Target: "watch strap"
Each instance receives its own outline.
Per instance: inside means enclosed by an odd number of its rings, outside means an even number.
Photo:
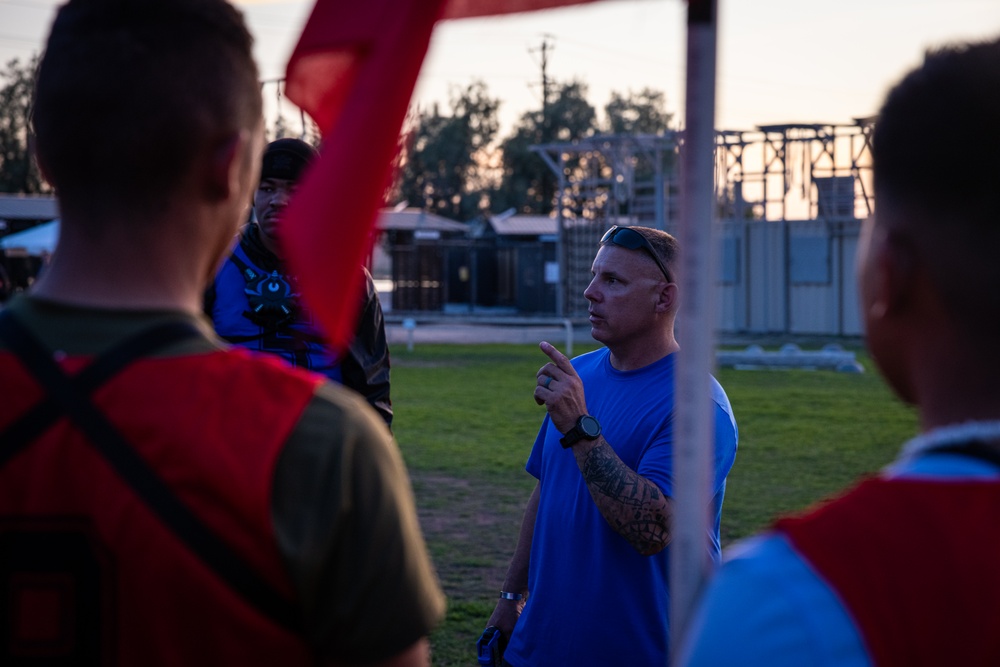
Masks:
[[[583,415],[577,419],[572,429],[565,434],[560,440],[561,446],[565,449],[573,446],[582,439],[594,440],[601,436],[601,430],[599,422],[593,417],[589,415]],[[597,427],[596,432],[592,435],[585,431],[582,425],[585,420],[593,421]]]

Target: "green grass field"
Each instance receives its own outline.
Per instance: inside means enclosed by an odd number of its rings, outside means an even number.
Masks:
[[[475,665],[474,644],[492,610],[516,537],[523,507],[534,484],[523,467],[545,410],[531,399],[537,369],[548,360],[534,345],[418,345],[411,353],[401,346],[392,348],[394,431],[411,473],[423,530],[449,600],[447,619],[432,637],[435,667]],[[739,430],[739,451],[728,485],[721,526],[725,544],[766,527],[776,515],[801,508],[886,465],[916,429],[915,414],[892,396],[863,352],[858,352],[865,374],[844,374],[826,371],[739,371],[723,368],[716,374],[731,399]],[[595,348],[583,345],[575,354]]]

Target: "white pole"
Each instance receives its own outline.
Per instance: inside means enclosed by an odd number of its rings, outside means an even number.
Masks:
[[[714,238],[715,198],[714,175],[717,0],[688,0],[685,127],[681,149],[680,262],[680,306],[677,333],[681,349],[677,361],[674,433],[674,484],[670,587],[671,593],[670,625],[672,650],[677,650],[699,594],[710,573],[711,563],[708,554],[709,509],[713,450],[713,425],[709,378],[713,365],[715,331],[714,278],[716,243]]]

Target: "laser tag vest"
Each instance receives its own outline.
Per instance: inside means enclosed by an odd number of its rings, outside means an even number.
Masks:
[[[332,353],[318,329],[313,325],[311,316],[301,305],[294,278],[283,274],[277,270],[267,271],[251,261],[242,243],[236,247],[219,272],[214,283],[214,300],[210,305],[210,316],[219,335],[230,343],[250,349],[279,355],[291,364],[318,372],[339,383],[342,379],[338,356]]]
[[[246,318],[263,328],[279,328],[293,322],[299,311],[298,300],[299,293],[294,292],[289,280],[275,270],[268,274],[255,269],[237,255],[232,255],[231,260],[240,270],[246,282],[245,292],[248,302],[248,309],[243,313]]]
[[[299,629],[301,614],[272,529],[270,492],[278,455],[321,380],[268,359],[249,360],[240,350],[155,358],[147,355],[179,339],[200,335],[188,322],[173,322],[132,337],[98,358],[70,356],[58,360],[9,314],[0,313],[0,335],[10,352],[0,352],[0,373],[6,386],[0,410],[0,664],[35,664],[32,659],[55,665],[306,665],[314,661]]]
[[[991,528],[1000,512],[1000,482],[903,479],[868,479],[839,498],[804,515],[780,520],[776,525],[838,595],[853,618],[875,665],[947,665],[1000,664],[1000,596],[1000,534]]]

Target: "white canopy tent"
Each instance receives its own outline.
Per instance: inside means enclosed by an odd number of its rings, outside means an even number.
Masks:
[[[59,237],[60,221],[56,219],[36,226],[26,230],[5,236],[0,239],[0,249],[5,251],[17,249],[25,252],[29,255],[38,256],[54,252]]]

